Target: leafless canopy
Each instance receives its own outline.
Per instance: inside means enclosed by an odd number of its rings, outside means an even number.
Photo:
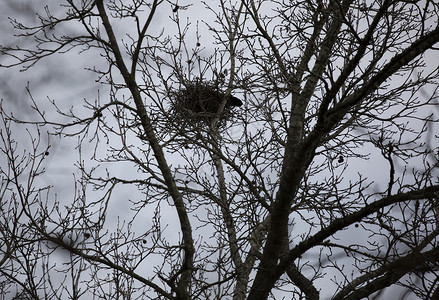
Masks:
[[[67,105],[62,96],[50,96],[55,89],[38,81],[49,100],[28,87],[26,99],[13,103],[13,94],[2,93],[1,115],[0,286],[1,299],[315,299],[410,298],[435,299],[439,297],[439,133],[438,74],[439,8],[438,1],[342,0],[271,1],[255,0],[181,1],[175,0],[53,0],[20,19],[14,3],[6,7],[11,14],[9,28],[16,38],[2,42],[0,62],[3,74],[21,68],[27,74],[45,63],[57,69],[51,62],[64,58],[74,72],[69,74],[71,92],[84,93]],[[74,193],[61,180],[47,181],[54,174],[53,161],[73,174]],[[97,89],[86,93],[79,87],[96,86],[85,74],[93,74]],[[241,106],[230,109],[231,94],[243,101]],[[210,96],[212,106],[192,107],[193,101],[204,104]],[[61,81],[52,73],[51,82]],[[87,70],[74,66],[85,63]],[[67,164],[72,156],[77,163]],[[33,113],[22,114],[30,107]]]

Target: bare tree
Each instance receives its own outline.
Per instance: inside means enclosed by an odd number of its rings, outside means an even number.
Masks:
[[[87,55],[88,70],[94,73],[101,89],[66,108],[57,99],[44,102],[28,89],[28,97],[35,117],[30,121],[23,118],[3,99],[1,136],[0,289],[4,299],[262,299],[287,297],[293,299],[347,299],[378,298],[390,287],[402,297],[434,299],[439,292],[439,180],[438,105],[439,68],[437,62],[439,35],[439,5],[434,1],[373,1],[345,0],[273,1],[253,0],[182,3],[169,1],[66,0],[57,10],[47,5],[32,25],[11,16],[12,27],[26,45],[9,41],[2,46],[2,67],[30,69],[60,53]],[[71,153],[77,153],[74,194],[68,191],[54,193],[57,184],[45,184],[44,179],[51,170],[46,167],[52,147],[73,139],[78,142]],[[28,140],[17,135],[26,129]]]

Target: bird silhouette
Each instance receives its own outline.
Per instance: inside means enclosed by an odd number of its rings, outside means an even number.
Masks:
[[[243,102],[238,98],[232,95],[229,95],[227,105],[230,106],[234,107],[238,107],[242,106]]]

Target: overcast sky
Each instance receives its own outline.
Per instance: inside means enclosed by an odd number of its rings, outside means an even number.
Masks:
[[[55,55],[38,63],[26,72],[19,72],[19,67],[7,69],[0,68],[0,96],[7,110],[13,112],[16,117],[29,121],[38,118],[37,114],[30,109],[30,96],[27,92],[26,87],[31,91],[32,96],[51,117],[59,119],[48,100],[54,99],[62,110],[72,108],[81,112],[84,98],[90,100],[108,97],[108,88],[95,82],[96,74],[84,69],[93,65],[103,66],[94,50],[78,55],[75,49],[66,54]],[[46,162],[47,173],[42,180],[42,184],[54,185],[53,192],[57,194],[57,199],[68,206],[74,189],[74,175],[79,176],[74,164],[79,158],[76,138],[67,138],[51,137],[51,150]],[[350,169],[343,175],[355,181],[360,173],[374,180],[376,190],[383,190],[388,182],[388,164],[380,155],[379,151],[369,146],[359,151],[365,154],[370,154],[370,159],[362,161],[358,160],[350,162]],[[16,18],[23,18],[31,22],[37,21],[33,10],[41,10],[41,1],[8,0],[0,2],[0,28],[1,44],[15,43],[7,17]],[[195,5],[180,13],[180,19],[187,19],[192,25],[187,37],[188,44],[196,44],[195,28],[197,23],[202,37],[201,44],[206,54],[214,52],[215,46],[212,42],[212,37],[202,22],[214,17],[206,13],[197,0]],[[132,214],[129,200],[135,201],[144,196],[131,188],[120,188],[115,194],[109,216],[112,220],[125,219]],[[176,244],[179,237],[172,222],[175,218],[175,213],[172,207],[163,204],[161,212],[165,220],[169,220],[167,233],[172,235]],[[168,26],[171,7],[165,5],[156,15],[153,26],[157,31]],[[18,126],[14,132],[23,149],[29,146],[29,138],[24,126]],[[367,233],[355,228],[346,231],[342,238],[355,240],[367,238]],[[117,164],[117,171],[131,177],[139,175],[131,165]],[[329,295],[334,286],[328,282],[318,280],[323,295]],[[423,168],[414,161],[411,165],[407,165],[401,160],[396,159],[396,168]],[[130,24],[116,25],[116,32],[123,37],[123,32],[133,31]],[[83,151],[83,159],[90,159],[94,146],[85,144]],[[138,219],[136,225],[139,229],[150,223],[149,215]],[[439,58],[437,54],[428,56],[433,68],[439,62]],[[439,109],[430,107],[425,109],[425,113],[433,112],[439,117]],[[55,13],[59,1],[45,1],[50,3]],[[421,91],[427,96],[434,91],[433,87]],[[439,132],[438,128],[429,128],[430,136]],[[4,64],[5,57],[0,57],[0,64]],[[47,135],[43,133],[42,138],[47,140]],[[105,149],[104,144],[100,149]],[[178,164],[173,161],[169,163]]]

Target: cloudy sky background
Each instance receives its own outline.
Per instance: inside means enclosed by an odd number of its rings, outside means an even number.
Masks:
[[[27,87],[40,107],[47,112],[47,117],[62,121],[48,101],[50,99],[55,100],[60,109],[65,110],[72,108],[78,112],[83,111],[84,98],[92,102],[100,97],[103,103],[108,96],[108,88],[95,82],[96,74],[85,69],[94,66],[105,68],[105,61],[99,58],[97,51],[93,50],[79,54],[75,49],[65,54],[57,54],[39,62],[29,70],[21,72],[18,67],[0,70],[0,97],[6,110],[12,112],[17,118],[28,121],[39,119],[37,114],[30,107],[31,102]],[[73,197],[75,176],[79,175],[75,165],[79,158],[76,137],[70,138],[50,136],[50,155],[45,159],[46,175],[39,179],[42,185],[53,185],[52,192],[60,202],[68,205]],[[388,164],[376,148],[369,147],[359,150],[365,154],[370,154],[370,160],[350,160],[348,169],[344,176],[356,181],[359,172],[374,181],[373,189],[384,191],[388,181]],[[43,13],[43,1],[0,1],[0,26],[1,44],[15,42],[7,17],[24,19],[28,22],[38,22],[34,10]],[[213,15],[207,15],[201,3],[194,1],[194,5],[180,12],[180,20],[187,20],[193,25],[185,38],[187,45],[196,45],[196,24],[198,24],[199,32],[202,38],[201,45],[204,49],[202,53],[209,55],[216,51],[211,33],[207,31],[202,21],[213,19]],[[111,203],[108,219],[113,221],[127,219],[132,215],[129,200],[135,201],[144,196],[131,188],[119,188]],[[175,27],[169,19],[173,7],[164,5],[153,19],[153,30],[160,31],[163,27],[169,35]],[[172,207],[162,204],[161,213],[164,220],[169,220],[167,231],[168,235],[175,235],[168,240],[177,243],[179,237],[174,223],[175,213]],[[29,147],[29,138],[26,127],[35,133],[35,126],[14,125],[14,134],[22,149]],[[131,165],[125,164],[105,165],[111,170],[135,178],[138,174]],[[356,228],[351,228],[339,237],[353,242],[367,238],[367,234]],[[126,23],[115,26],[116,34],[123,38],[127,32],[133,33],[132,24]],[[145,214],[134,221],[134,229],[149,226],[151,216]],[[320,281],[321,295],[330,295],[334,287],[325,276],[326,282]],[[93,153],[94,145],[85,143],[81,150],[83,159],[88,160]],[[396,159],[395,164],[398,169],[423,168],[413,160],[410,165],[406,165],[403,161]],[[55,14],[60,9],[59,4],[63,1],[44,1],[50,5],[51,12]],[[435,92],[435,86],[421,90],[421,97],[428,96]],[[432,68],[436,68],[439,58],[436,54],[428,56]],[[429,107],[421,110],[426,114],[433,112],[438,118],[439,112],[437,108]],[[43,145],[47,142],[46,128],[41,128]],[[438,128],[428,128],[431,137],[438,132]],[[8,62],[8,58],[0,57],[0,65]],[[99,151],[105,151],[106,144],[99,144]],[[21,39],[20,43],[31,44],[33,41]],[[110,222],[109,227],[116,226],[116,222]],[[312,257],[303,257],[303,259],[312,259]],[[92,192],[90,197],[97,197]],[[170,161],[173,165],[179,162]],[[66,30],[76,30],[75,27]],[[208,239],[207,233],[203,238]],[[138,233],[143,233],[141,228]],[[62,260],[63,256],[57,258]]]

